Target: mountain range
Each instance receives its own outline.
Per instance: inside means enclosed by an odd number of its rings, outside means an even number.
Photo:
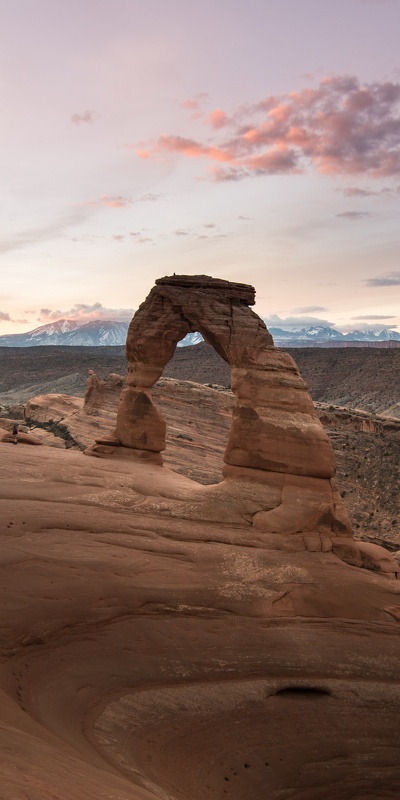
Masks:
[[[298,330],[287,331],[280,328],[272,327],[268,327],[276,345],[288,344],[292,347],[296,346],[319,345],[324,344],[328,342],[335,343],[339,342],[345,344],[349,342],[377,342],[400,341],[400,333],[392,330],[382,329],[381,331],[369,330],[365,331],[355,330],[345,334],[331,327],[314,325],[310,327],[302,328]]]
[[[76,320],[61,319],[57,321],[44,325],[26,333],[4,335],[0,337],[0,347],[25,347],[50,345],[59,346],[120,346],[125,344],[128,327],[128,322],[108,320],[93,320],[84,323]],[[344,334],[333,328],[321,325],[302,328],[296,331],[289,331],[274,327],[269,328],[277,346],[303,347],[308,346],[350,346],[352,342],[360,344],[400,342],[400,333],[391,330],[383,329],[379,332],[371,330],[367,331],[361,331],[357,330]],[[201,333],[195,332],[187,335],[177,346],[184,346],[197,344],[202,341]]]
[[[0,347],[25,347],[50,345],[59,346],[109,346],[125,344],[129,323],[109,320],[93,320],[84,323],[75,320],[62,319],[51,323],[46,324],[26,333],[0,336]]]

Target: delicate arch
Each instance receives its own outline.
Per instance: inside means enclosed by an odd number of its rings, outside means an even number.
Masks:
[[[128,362],[127,388],[122,392],[118,413],[116,435],[122,446],[160,453],[165,447],[165,422],[153,404],[150,391],[173,354],[177,343],[189,332],[199,331],[231,367],[232,387],[236,400],[228,443],[224,458],[226,475],[238,468],[325,478],[331,478],[335,471],[333,451],[328,438],[318,419],[304,383],[291,356],[274,347],[272,338],[263,321],[248,307],[255,303],[255,289],[250,286],[202,276],[175,276],[160,278],[133,318],[128,331],[126,351]]]

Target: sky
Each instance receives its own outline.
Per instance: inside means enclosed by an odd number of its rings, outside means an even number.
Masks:
[[[114,0],[0,0],[0,73],[2,108],[1,140],[0,335],[27,331],[59,318],[129,320],[158,277],[174,274],[203,274],[253,285],[256,289],[256,312],[274,325],[289,328],[317,322],[336,326],[343,331],[368,328],[400,330],[400,57],[399,52],[400,0]]]

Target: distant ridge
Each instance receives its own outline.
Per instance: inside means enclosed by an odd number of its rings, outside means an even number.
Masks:
[[[115,320],[94,320],[83,322],[75,320],[61,319],[39,327],[26,333],[0,336],[0,347],[64,346],[81,346],[96,347],[125,345],[129,323]],[[273,337],[275,345],[279,347],[366,347],[400,347],[400,332],[384,329],[379,332],[373,331],[355,331],[345,334],[329,326],[314,326],[293,331],[289,331],[271,326],[269,330]],[[178,343],[178,347],[192,346],[204,340],[199,332],[188,333],[182,341]]]
[[[379,332],[372,330],[365,331],[355,330],[345,334],[333,328],[325,326],[314,325],[314,326],[291,331],[284,330],[280,328],[269,327],[269,331],[273,337],[275,345],[279,346],[300,347],[311,346],[326,347],[361,346],[391,346],[396,346],[395,341],[400,345],[400,333],[392,330],[383,329]]]
[[[84,323],[74,320],[62,319],[57,321],[44,325],[26,333],[0,336],[0,347],[64,346],[120,346],[125,344],[129,323],[109,320],[93,320]]]

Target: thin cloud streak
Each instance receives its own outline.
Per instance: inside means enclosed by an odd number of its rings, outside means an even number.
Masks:
[[[134,199],[123,195],[114,195],[102,194],[99,199],[86,201],[80,205],[86,206],[112,208],[116,209],[127,208],[138,203],[156,202],[166,196],[160,193],[159,194],[148,192]]]
[[[400,285],[400,270],[385,273],[379,276],[365,280],[364,283],[369,287],[379,287]]]
[[[336,190],[343,193],[347,197],[353,197],[362,198],[374,196],[387,196],[394,195],[399,192],[399,188],[395,189],[389,187],[385,187],[378,191],[356,187],[347,187],[349,188],[340,189]]]
[[[32,245],[55,239],[64,236],[69,229],[86,221],[87,217],[86,215],[76,213],[55,221],[45,226],[30,230],[18,232],[7,239],[0,240],[0,253],[6,253]]]
[[[355,211],[347,211],[340,213],[336,214],[337,217],[346,219],[349,221],[356,221],[367,217],[371,217],[373,215],[369,212]]]
[[[292,313],[295,314],[315,313],[322,312],[326,312],[329,310],[325,307],[317,306],[305,306],[307,307],[302,307],[293,309]]]

